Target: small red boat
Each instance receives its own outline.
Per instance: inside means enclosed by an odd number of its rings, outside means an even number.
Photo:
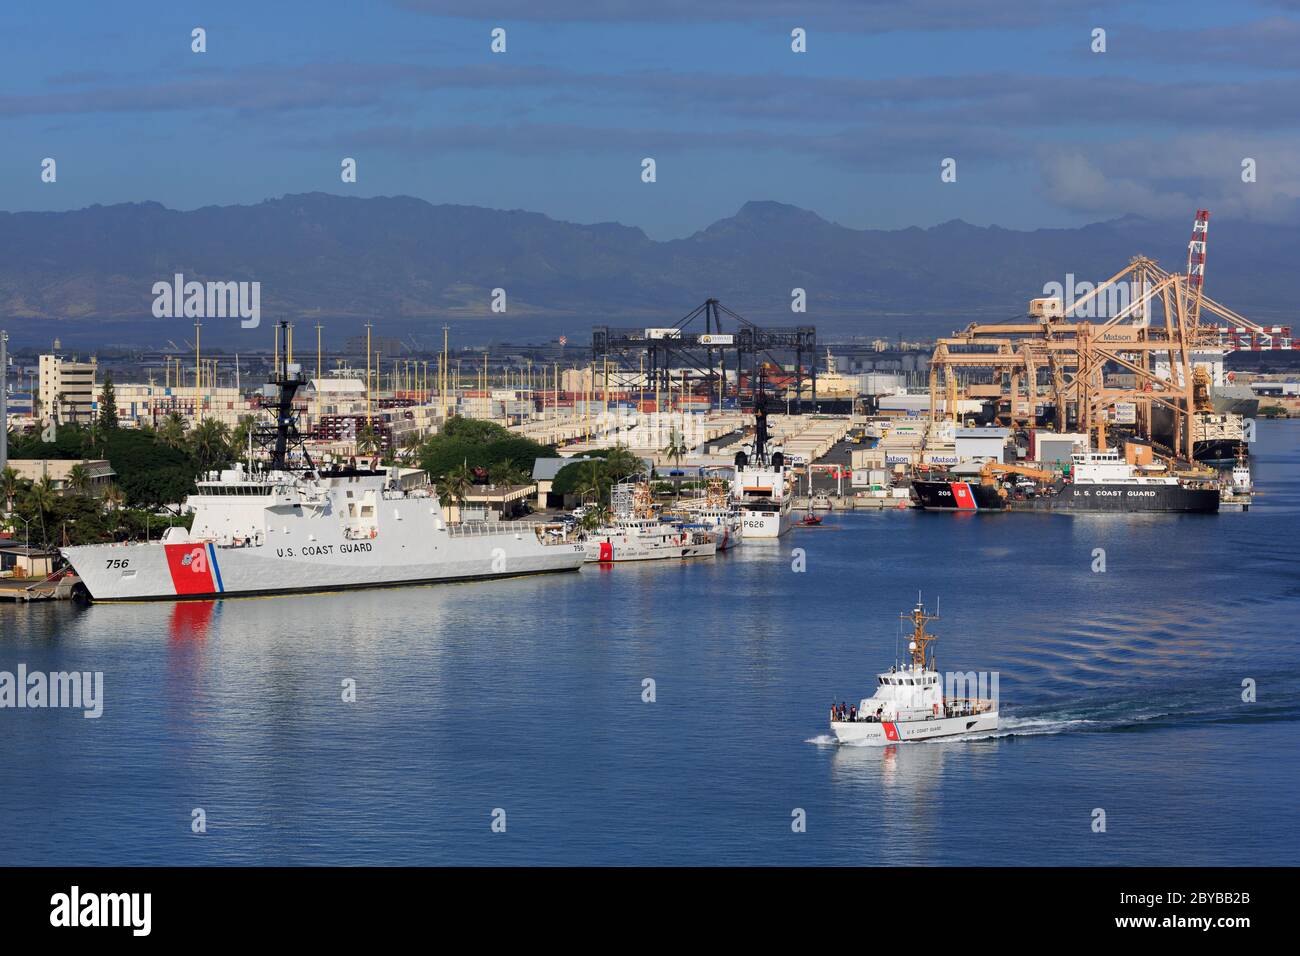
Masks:
[[[812,513],[808,513],[797,523],[801,526],[816,526],[822,524],[822,518]]]

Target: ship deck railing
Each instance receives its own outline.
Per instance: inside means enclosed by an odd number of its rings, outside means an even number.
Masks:
[[[558,524],[549,522],[527,521],[495,521],[474,520],[460,523],[448,523],[446,527],[449,535],[455,537],[473,537],[512,536],[533,532],[545,543],[565,543],[565,536],[546,535],[546,529],[552,525],[558,528]]]
[[[957,698],[945,700],[945,716],[951,717],[975,716],[980,714],[992,712],[997,710],[997,701],[990,699],[966,698]]]

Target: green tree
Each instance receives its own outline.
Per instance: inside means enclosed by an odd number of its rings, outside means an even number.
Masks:
[[[576,491],[585,503],[589,498],[598,503],[603,499],[608,488],[612,483],[602,463],[593,460],[585,464],[583,477],[576,486]]]
[[[457,505],[458,517],[463,522],[463,510],[467,494],[473,486],[472,470],[465,463],[449,471],[438,484],[445,507],[453,502]]]
[[[560,469],[552,483],[552,493],[559,495],[576,494],[586,497],[604,498],[612,485],[644,471],[645,463],[625,446],[620,445],[610,449],[598,450],[588,453],[590,461],[576,461]]]
[[[598,504],[589,508],[584,514],[580,522],[584,530],[593,530],[608,523],[610,516],[610,510],[608,506],[603,504]]]
[[[244,415],[239,417],[238,421],[231,434],[230,443],[231,454],[234,459],[239,459],[247,453],[250,435],[255,433],[257,425],[257,418],[252,415]]]
[[[626,444],[619,444],[606,451],[596,452],[597,456],[603,453],[611,479],[617,480],[642,471],[645,467],[643,460],[632,452]]]
[[[203,473],[230,462],[231,455],[229,426],[215,418],[207,418],[200,421],[189,435],[189,447],[198,467],[198,472]]]
[[[482,444],[510,437],[514,435],[508,429],[494,422],[457,416],[452,416],[447,422],[440,433],[442,437],[463,439],[475,443]]]
[[[118,420],[115,393],[111,372],[106,372],[100,398],[98,424],[101,431],[112,431],[118,427]]]
[[[172,412],[164,420],[157,430],[157,436],[162,443],[170,448],[181,449],[184,445],[188,424],[178,412]]]
[[[88,469],[82,464],[78,463],[70,468],[67,479],[67,488],[75,494],[86,495],[90,489],[91,480]]]
[[[422,440],[418,434],[413,431],[403,436],[400,443],[400,447],[397,457],[406,463],[412,460],[418,455],[419,450],[422,445]]]
[[[378,453],[380,445],[380,439],[371,422],[367,421],[357,435],[356,446],[358,455],[364,457],[372,456]]]
[[[112,432],[106,444],[106,454],[129,507],[155,510],[163,506],[176,504],[193,491],[197,468],[194,460],[186,451],[164,443],[159,435],[140,429],[120,428]]]
[[[680,467],[681,459],[689,453],[689,449],[686,444],[683,436],[675,425],[670,430],[668,444],[661,450],[676,466]]]
[[[52,442],[43,442],[40,430],[21,436],[11,450],[12,457],[17,458],[76,460],[92,457],[88,453],[88,432],[80,426],[72,424],[64,424],[57,428]]]
[[[504,459],[495,463],[488,468],[489,480],[493,485],[508,486],[523,485],[531,482],[531,475],[512,461]]]
[[[6,512],[13,512],[16,498],[22,487],[22,481],[15,470],[7,464],[0,476],[0,486],[6,502]]]
[[[27,491],[30,509],[39,516],[42,535],[42,548],[48,548],[49,542],[47,527],[47,518],[53,515],[58,503],[58,493],[48,475],[44,475]]]
[[[499,462],[508,461],[530,474],[536,458],[553,456],[553,449],[517,435],[494,423],[468,419],[452,418],[442,432],[426,439],[418,450],[419,466],[436,479],[463,464],[471,468],[491,468]]]
[[[116,511],[122,508],[125,502],[125,496],[121,489],[115,484],[109,484],[104,492],[103,499],[105,508],[110,511]]]

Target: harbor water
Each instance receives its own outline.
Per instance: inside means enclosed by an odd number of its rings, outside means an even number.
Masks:
[[[1300,573],[1300,424],[1261,421],[1253,451],[1258,495],[1249,512],[1212,515],[956,515],[902,511],[831,513],[820,528],[798,528],[779,541],[752,541],[710,560],[585,567],[581,573],[471,584],[176,605],[0,605],[0,670],[103,672],[103,715],[93,720],[74,709],[0,709],[0,864],[1294,864],[1300,785]],[[826,726],[831,701],[857,702],[901,651],[899,617],[920,593],[942,616],[934,625],[938,670],[998,672],[1003,728],[989,737],[883,748],[835,746]]]

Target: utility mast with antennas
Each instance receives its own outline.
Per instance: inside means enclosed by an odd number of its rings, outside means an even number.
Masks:
[[[925,624],[939,619],[938,613],[932,614],[927,613],[919,593],[917,603],[910,613],[899,615],[905,620],[910,620],[913,626],[913,631],[908,646],[913,668],[919,671],[934,670],[934,655],[928,648],[937,638],[925,630]]]

